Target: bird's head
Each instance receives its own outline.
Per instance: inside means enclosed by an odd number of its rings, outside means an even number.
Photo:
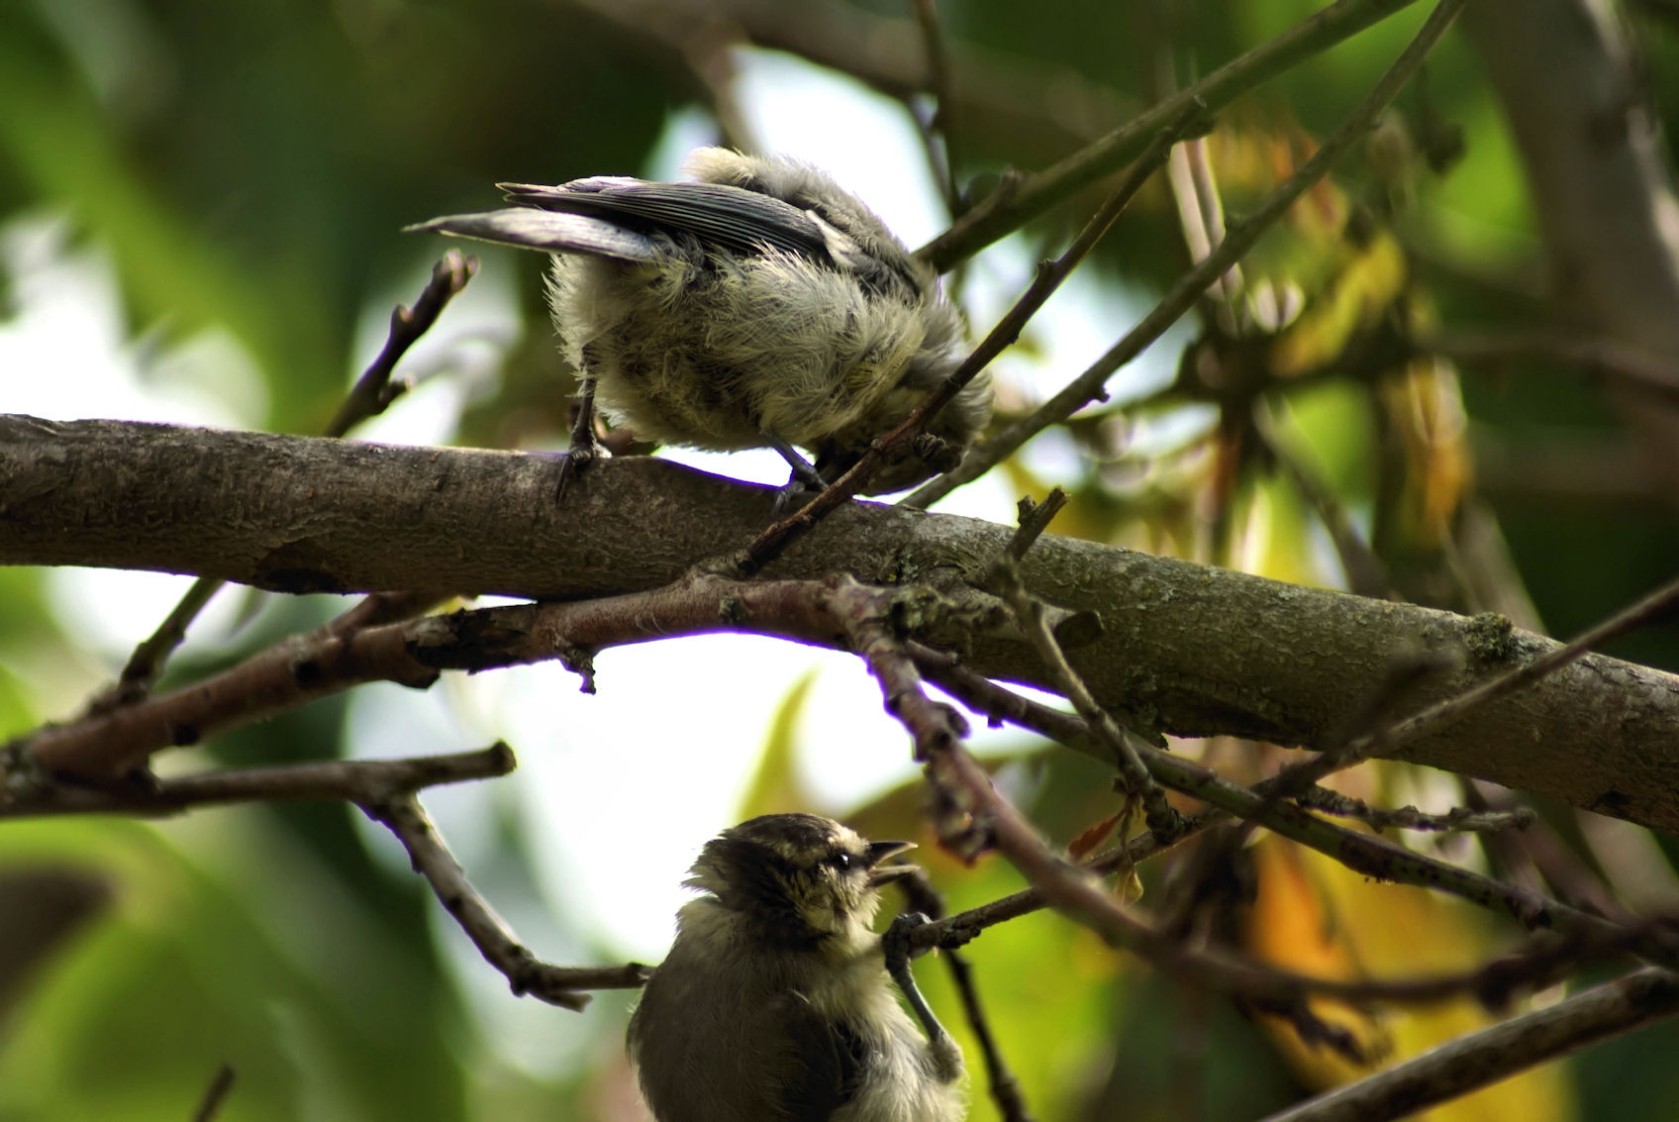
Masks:
[[[760,816],[725,831],[705,846],[684,884],[709,895],[748,924],[763,945],[790,950],[849,948],[866,940],[879,904],[879,885],[914,871],[913,865],[884,865],[883,861],[914,846],[902,841],[870,842],[849,827],[821,816],[795,813]]]

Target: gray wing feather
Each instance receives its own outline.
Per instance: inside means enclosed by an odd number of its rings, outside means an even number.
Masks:
[[[519,207],[488,212],[442,217],[407,227],[408,232],[430,231],[499,244],[558,253],[576,253],[628,261],[652,261],[658,256],[659,248],[654,238],[606,220],[582,215]]]
[[[706,243],[745,253],[759,253],[766,247],[833,265],[822,227],[805,212],[778,198],[743,188],[711,183],[655,183],[611,177],[596,177],[559,186],[500,184],[511,202],[540,210],[590,216],[643,232],[693,236]]]

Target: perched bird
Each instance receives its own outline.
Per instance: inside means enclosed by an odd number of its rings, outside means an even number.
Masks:
[[[653,182],[621,177],[591,177],[556,186],[502,184],[513,208],[433,219],[412,228],[551,252],[550,307],[566,356],[582,375],[581,403],[566,469],[572,475],[599,453],[593,422],[594,404],[645,439],[714,450],[775,447],[791,464],[795,478],[814,487],[844,471],[949,375],[961,357],[962,321],[928,266],[915,259],[863,203],[814,169],[787,160],[758,158],[707,147],[689,157],[690,182]],[[945,406],[917,446],[899,451],[878,469],[866,491],[875,494],[911,487],[952,464],[980,433],[990,416],[991,388],[982,375]],[[816,454],[814,468],[794,451],[795,444]]]
[[[659,1122],[957,1122],[966,1115],[960,1052],[914,991],[904,953],[895,972],[928,1032],[924,1039],[892,993],[881,939],[871,931],[881,884],[915,869],[881,864],[911,844],[867,841],[845,825],[809,814],[776,814],[753,819],[724,832],[705,846],[685,883],[704,895],[680,909],[674,947],[648,983],[629,1026],[629,1046],[646,1100]]]

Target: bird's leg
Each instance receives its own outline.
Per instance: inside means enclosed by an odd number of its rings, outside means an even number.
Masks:
[[[775,517],[780,517],[795,505],[801,505],[798,500],[820,492],[828,486],[816,468],[787,441],[772,433],[764,433],[769,446],[779,453],[791,468],[791,476],[787,484],[778,490],[773,507]]]
[[[924,913],[902,913],[895,917],[881,941],[888,973],[903,993],[909,1005],[931,1039],[947,1035],[918,989],[909,965],[911,954],[910,934],[914,929],[931,922]]]
[[[910,935],[914,929],[931,922],[926,914],[915,912],[896,916],[882,938],[882,948],[888,973],[903,994],[911,1010],[926,1032],[929,1051],[941,1076],[948,1082],[958,1077],[962,1068],[960,1051],[928,1005],[915,982],[910,967],[911,948]]]
[[[584,368],[580,380],[577,411],[572,424],[567,454],[561,464],[556,493],[556,501],[562,499],[568,486],[596,460],[604,457],[606,453],[596,434],[594,405],[596,381],[592,373],[593,366],[590,345],[585,345],[583,349]]]
[[[814,491],[824,490],[826,484],[822,477],[807,459],[787,441],[772,433],[765,433],[769,446],[779,453],[788,464],[792,472],[790,484],[795,481]]]

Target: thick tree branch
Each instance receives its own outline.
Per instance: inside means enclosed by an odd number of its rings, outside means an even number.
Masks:
[[[555,507],[552,461],[509,453],[404,447],[112,422],[59,423],[0,416],[0,563],[93,565],[209,575],[284,591],[367,591],[394,588],[576,600],[667,586],[697,561],[734,553],[769,521],[773,493],[649,459],[614,460]],[[1396,668],[1426,660],[1442,666],[1398,699],[1413,713],[1556,649],[1550,640],[1448,613],[1314,590],[1093,543],[1044,536],[1021,565],[1029,592],[1057,609],[1098,613],[1105,634],[1068,657],[1097,700],[1136,727],[1192,735],[1227,734],[1318,748],[1332,747],[1365,716]],[[1590,655],[1518,694],[1491,703],[1406,745],[1407,759],[1536,792],[1679,833],[1679,677],[1598,655]],[[867,582],[973,574],[1008,546],[1010,527],[857,503],[837,513],[767,570],[769,577],[816,578],[844,570]],[[988,631],[950,638],[968,643],[968,665],[984,674],[1053,688],[1053,678],[1019,634]]]
[[[448,302],[461,292],[477,270],[477,261],[451,248],[436,264],[427,285],[412,308],[399,305],[392,312],[387,342],[357,381],[321,435],[341,437],[362,421],[378,415],[411,389],[409,382],[393,380],[398,362],[435,322]],[[89,708],[100,709],[128,703],[153,689],[167,662],[185,640],[187,630],[220,589],[222,582],[202,577],[192,585],[152,635],[138,645],[113,686],[94,699]]]

